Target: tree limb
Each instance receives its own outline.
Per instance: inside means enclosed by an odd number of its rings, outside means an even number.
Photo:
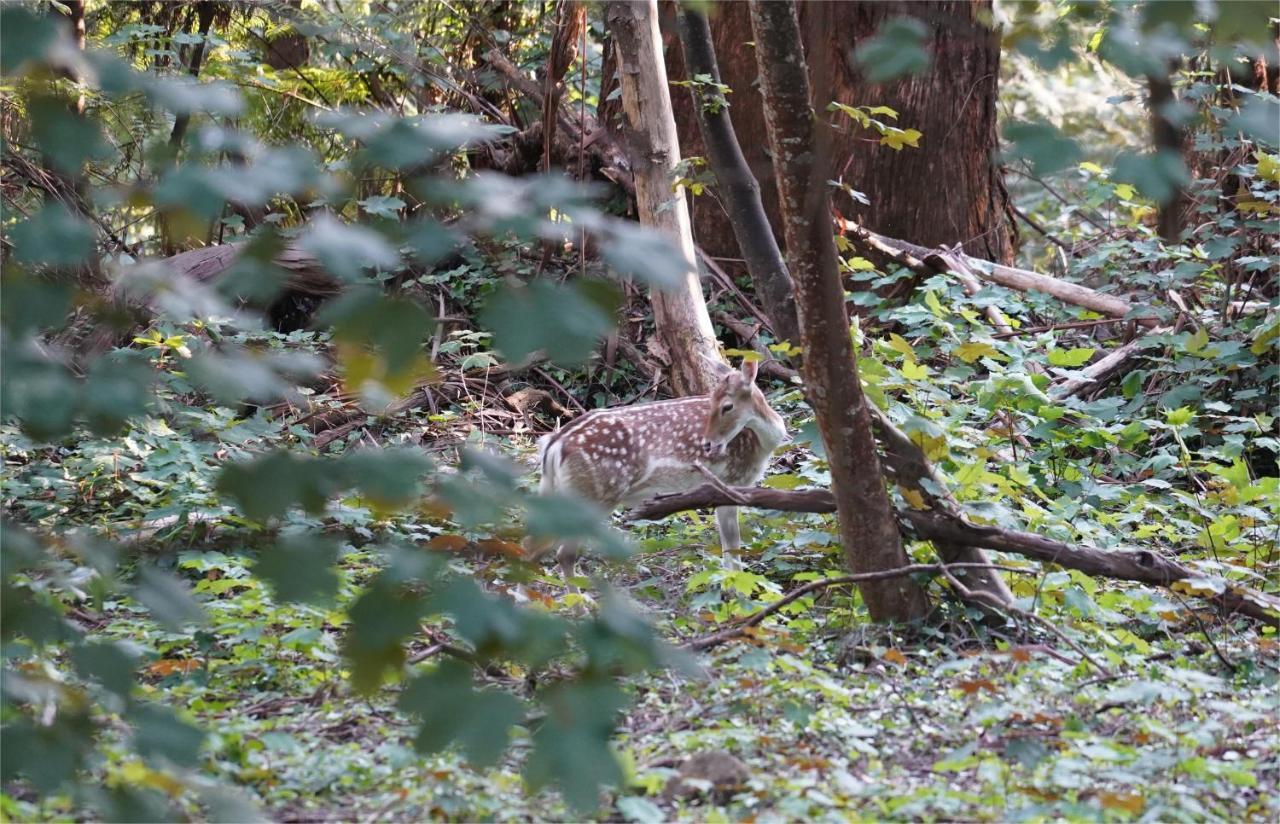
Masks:
[[[941,541],[1018,554],[1044,562],[1056,564],[1092,575],[1169,587],[1178,582],[1198,578],[1210,578],[1175,560],[1148,550],[1108,551],[1086,546],[1079,546],[1034,534],[992,526],[972,524],[957,513],[943,509],[898,511],[900,527],[930,541]],[[732,487],[733,500],[715,487],[704,485],[686,492],[656,497],[629,513],[631,520],[654,520],[688,509],[705,509],[732,504],[784,511],[831,513],[835,511],[835,500],[829,491],[822,489],[787,491],[762,488]],[[1227,612],[1238,612],[1271,624],[1280,624],[1280,597],[1224,582],[1223,592],[1210,598]]]

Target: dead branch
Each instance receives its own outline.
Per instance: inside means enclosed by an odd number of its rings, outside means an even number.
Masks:
[[[979,567],[983,569],[1016,572],[1026,572],[1027,570],[1005,565],[960,563],[955,565],[935,564],[913,564],[893,569],[841,576],[811,582],[795,588],[781,598],[758,611],[738,620],[734,625],[706,636],[694,639],[681,644],[682,649],[702,651],[745,635],[749,629],[758,625],[771,615],[797,600],[813,592],[835,586],[847,585],[865,581],[884,580],[919,573],[945,573],[947,569]]]
[[[1077,546],[1036,534],[970,523],[958,513],[944,509],[898,511],[900,525],[920,538],[1017,554],[1080,571],[1090,575],[1169,587],[1179,581],[1208,577],[1172,559],[1148,550],[1108,551],[1086,546]],[[630,513],[631,520],[655,520],[680,511],[730,505],[747,506],[783,511],[830,513],[835,511],[835,500],[829,491],[820,489],[789,491],[760,488],[732,488],[732,499],[711,485],[702,485],[690,491],[654,498]],[[1280,624],[1280,598],[1224,581],[1223,593],[1211,597],[1215,603],[1229,612],[1237,612],[1273,624]]]
[[[559,129],[564,132],[571,142],[579,145],[599,163],[601,174],[621,187],[631,196],[635,197],[635,185],[628,160],[603,127],[587,114],[581,113],[581,120],[576,120],[577,116],[557,107],[556,120]],[[543,91],[534,80],[523,75],[515,65],[496,48],[484,54],[484,60],[508,81],[511,87],[542,109],[546,103]]]

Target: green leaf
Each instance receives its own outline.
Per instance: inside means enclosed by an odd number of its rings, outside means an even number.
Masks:
[[[297,242],[299,248],[314,255],[328,271],[340,279],[352,282],[360,280],[365,269],[370,268],[386,270],[394,269],[399,264],[399,254],[382,235],[372,229],[346,224],[324,214],[314,219]]]
[[[519,701],[511,695],[494,690],[478,690],[474,688],[470,666],[454,661],[446,661],[430,674],[413,679],[407,684],[398,701],[401,710],[417,715],[422,721],[414,743],[418,751],[427,754],[439,752],[454,743],[460,745],[471,765],[480,768],[494,765],[506,749],[511,727],[523,721],[523,710]]]
[[[923,46],[929,31],[927,25],[914,17],[895,17],[881,24],[875,36],[855,49],[853,58],[863,70],[866,78],[870,83],[881,83],[908,74],[922,74],[930,66],[930,55]]]
[[[1096,350],[1092,348],[1075,348],[1067,350],[1052,348],[1048,352],[1048,361],[1053,366],[1074,368],[1088,363]]]
[[[1166,421],[1171,425],[1177,427],[1183,426],[1191,422],[1195,416],[1194,410],[1186,407],[1182,407],[1172,410],[1166,410],[1165,415]]]
[[[394,220],[399,218],[398,212],[407,205],[404,201],[396,197],[377,195],[358,201],[363,210],[369,214]]]
[[[565,365],[574,365],[585,361],[596,345],[614,326],[614,315],[592,298],[583,282],[563,286],[541,278],[528,284],[505,283],[486,303],[480,317],[483,327],[492,332],[495,346],[509,360],[517,362],[540,350],[551,361]]]
[[[124,717],[134,726],[134,743],[139,753],[146,757],[162,757],[180,766],[195,767],[199,760],[199,750],[205,739],[204,731],[182,719],[171,709],[153,704],[135,704]]]
[[[77,670],[83,677],[95,679],[106,689],[122,697],[128,697],[134,685],[134,673],[138,653],[121,643],[97,642],[87,642],[74,647],[70,651],[70,657]]]
[[[54,167],[66,174],[73,175],[79,173],[86,160],[104,157],[109,149],[98,124],[71,108],[70,101],[54,97],[41,96],[31,102],[29,112],[31,120],[31,136]]]
[[[1029,160],[1035,175],[1046,175],[1078,164],[1083,153],[1074,140],[1066,137],[1054,126],[1043,122],[1011,122],[1006,125],[1004,131],[1005,140],[1012,144],[1005,156],[1009,158]]]
[[[36,214],[13,227],[10,235],[14,245],[14,259],[19,262],[60,267],[75,266],[85,261],[94,251],[94,233],[92,227],[83,219],[70,213],[65,207],[56,201],[47,203]]]
[[[633,278],[659,289],[672,289],[677,287],[690,272],[696,271],[694,264],[684,256],[678,244],[672,243],[670,238],[658,231],[623,221],[612,221],[604,234],[601,251],[603,260],[615,273],[624,278]]]
[[[320,535],[308,534],[290,534],[283,537],[275,546],[265,549],[253,569],[255,574],[264,578],[270,583],[278,601],[322,603],[331,602],[338,588],[338,577],[333,568],[338,552],[338,546],[333,540]]]
[[[153,618],[174,631],[178,631],[188,624],[205,622],[204,610],[192,595],[188,586],[181,580],[167,573],[148,567],[139,572],[139,583],[133,588],[133,597],[148,608]]]
[[[58,33],[56,19],[51,14],[34,15],[26,8],[13,4],[6,4],[0,11],[0,72],[7,76],[17,73],[30,62],[42,61],[56,42]]]
[[[610,681],[561,683],[547,690],[541,698],[547,709],[547,719],[533,733],[534,749],[526,763],[525,774],[532,790],[536,790],[553,782],[559,785],[568,803],[580,813],[594,809],[599,803],[598,793],[602,786],[617,786],[624,777],[616,756],[609,746],[616,715],[627,703],[625,695]]]
[[[321,470],[318,461],[280,450],[250,461],[230,464],[223,469],[218,479],[217,490],[234,498],[242,511],[252,519],[259,521],[282,516],[293,506],[298,505],[313,513],[322,511],[328,498],[336,489],[334,473]]]
[[[1176,190],[1189,183],[1189,177],[1180,155],[1170,151],[1161,151],[1154,154],[1139,154],[1132,152],[1123,152],[1117,157],[1114,168],[1114,180],[1133,183],[1143,195],[1159,203],[1166,203],[1173,197]]]
[[[422,477],[432,469],[432,463],[420,450],[405,448],[388,448],[384,449],[363,449],[350,452],[342,457],[339,470],[349,484],[358,488],[361,494],[381,509],[397,509],[419,499],[423,493]]]

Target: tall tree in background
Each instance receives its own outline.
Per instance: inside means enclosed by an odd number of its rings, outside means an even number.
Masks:
[[[804,353],[803,371],[807,397],[814,410],[827,452],[843,547],[853,572],[874,572],[907,565],[894,512],[882,479],[869,403],[862,391],[850,338],[830,217],[830,204],[818,133],[821,126],[813,114],[795,4],[790,0],[750,0],[750,14],[754,32],[769,143],[773,150],[789,267],[794,280]],[[928,606],[923,592],[910,578],[863,583],[859,588],[873,620],[911,620],[923,617]]]
[[[1000,57],[999,33],[987,26],[991,13],[990,0],[919,0],[915,2],[807,3],[798,8],[805,50],[812,73],[821,69],[829,79],[830,99],[811,101],[820,112],[833,100],[851,106],[887,106],[898,112],[897,126],[922,132],[918,147],[894,149],[838,113],[830,115],[834,124],[826,179],[839,179],[867,196],[869,206],[841,197],[837,207],[876,232],[927,246],[962,243],[968,254],[1003,263],[1012,262],[1015,238],[1008,210],[1008,198],[998,169],[990,161],[997,144],[996,111]],[[761,184],[763,199],[775,231],[780,233],[777,187],[767,147],[758,137],[766,131],[748,10],[742,3],[716,2],[707,9],[723,84],[729,85],[732,119],[750,168]],[[915,31],[931,60],[922,72],[877,83],[867,77],[881,59],[870,53],[871,62],[859,63],[854,52],[874,39],[885,24],[902,17],[897,30]],[[693,206],[696,240],[713,256],[741,258],[724,209],[711,197],[701,197]],[[688,95],[677,95],[674,101],[681,142],[688,157],[706,153],[698,131],[695,105]],[[673,78],[689,76],[678,48],[667,48],[668,71]],[[889,54],[906,51],[889,46]]]

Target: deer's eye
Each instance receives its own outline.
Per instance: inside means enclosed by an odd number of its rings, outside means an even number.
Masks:
[[[735,405],[731,402],[727,402],[721,406],[721,410],[720,410],[722,414],[726,414],[732,411]]]

